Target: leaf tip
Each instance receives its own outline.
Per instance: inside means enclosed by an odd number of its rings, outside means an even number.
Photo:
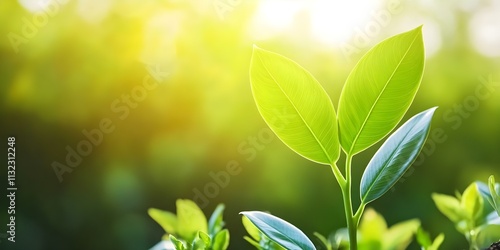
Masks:
[[[435,112],[438,107],[439,106],[434,106],[434,107],[427,109],[429,110],[423,111],[427,114],[426,115],[432,116],[431,117],[433,116]]]

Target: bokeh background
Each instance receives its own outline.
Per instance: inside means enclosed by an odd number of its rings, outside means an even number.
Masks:
[[[245,210],[266,210],[290,221],[309,235],[316,231],[325,234],[345,226],[340,190],[329,168],[308,161],[295,154],[269,132],[254,104],[250,88],[248,70],[253,44],[282,54],[296,61],[311,72],[327,90],[336,106],[343,83],[356,62],[370,47],[386,38],[423,24],[426,53],[426,67],[421,88],[405,119],[431,106],[439,106],[432,126],[443,132],[439,139],[427,145],[418,163],[391,192],[370,205],[385,216],[390,225],[405,219],[420,218],[424,227],[435,237],[441,231],[447,235],[442,249],[466,249],[466,241],[434,206],[430,196],[432,192],[452,194],[457,190],[463,191],[470,182],[500,173],[500,2],[493,0],[457,0],[435,1],[378,0],[326,1],[161,0],[155,1],[123,0],[14,0],[0,2],[0,105],[2,152],[6,151],[7,136],[16,136],[17,165],[16,244],[1,238],[0,249],[148,249],[160,241],[163,231],[146,213],[149,206],[174,211],[177,198],[193,199],[198,191],[206,196],[206,202],[198,198],[208,216],[218,203],[226,203],[225,219],[231,232],[230,249],[253,249],[242,238],[244,233],[238,212]],[[65,161],[69,148],[76,150],[79,144],[87,139],[82,131],[98,130],[103,119],[112,128],[73,168]],[[355,157],[353,171],[356,191],[363,169],[380,144]],[[238,163],[242,170],[221,187],[210,174],[225,171],[226,165]],[[1,224],[7,224],[6,170],[1,170]],[[57,175],[54,169],[55,162],[68,166],[72,171]],[[491,84],[485,87],[485,80],[490,79]]]

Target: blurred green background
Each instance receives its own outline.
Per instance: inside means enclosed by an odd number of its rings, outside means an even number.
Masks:
[[[245,210],[267,210],[295,224],[310,236],[316,231],[327,234],[345,225],[340,191],[329,168],[308,161],[295,154],[270,133],[255,107],[248,78],[248,68],[253,44],[284,55],[296,61],[311,72],[327,90],[336,106],[343,83],[358,59],[372,46],[386,38],[423,24],[427,60],[422,86],[405,119],[431,106],[439,106],[432,127],[441,135],[429,142],[415,165],[394,189],[371,206],[384,215],[390,225],[402,220],[420,218],[423,225],[434,237],[442,231],[447,235],[442,249],[465,249],[466,242],[434,205],[430,196],[432,192],[452,194],[476,180],[486,180],[490,174],[500,175],[500,3],[494,0],[400,1],[396,0],[360,1],[319,1],[165,0],[161,1],[117,0],[20,0],[0,2],[0,103],[2,150],[6,151],[7,136],[16,136],[17,179],[16,244],[1,238],[0,249],[147,249],[160,241],[163,231],[147,214],[147,208],[153,207],[174,211],[176,198],[197,199],[206,214],[210,214],[218,203],[226,203],[225,219],[231,232],[230,249],[252,249],[242,238],[244,233],[239,212]],[[380,144],[358,155],[353,164],[354,188],[357,193],[362,171]],[[242,171],[223,182],[215,181],[228,164],[238,164]],[[2,199],[0,222],[5,225],[7,220],[5,189],[1,187]],[[73,167],[66,162],[68,152],[79,149],[86,154],[79,159],[70,157]],[[96,144],[90,144],[85,132],[93,134]],[[6,169],[1,174],[2,187],[6,187]]]

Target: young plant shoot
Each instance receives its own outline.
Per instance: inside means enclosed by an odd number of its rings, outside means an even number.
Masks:
[[[171,212],[153,208],[148,209],[148,213],[165,231],[163,238],[165,244],[159,243],[157,247],[150,249],[153,250],[159,249],[164,250],[226,250],[229,245],[230,236],[228,230],[224,229],[223,212],[225,208],[224,204],[219,204],[214,211],[208,221],[202,211],[194,201],[178,199],[176,203],[177,215]]]
[[[385,137],[399,124],[413,101],[421,82],[424,66],[424,49],[421,26],[380,42],[363,56],[351,72],[341,92],[337,111],[326,92],[317,80],[305,69],[292,60],[278,54],[254,46],[250,69],[250,78],[253,95],[259,112],[272,131],[293,151],[307,159],[330,167],[341,189],[351,250],[356,250],[358,225],[366,205],[382,196],[402,177],[417,157],[428,135],[435,106],[414,116],[395,131],[384,143],[369,162],[361,179],[359,207],[353,208],[352,178],[351,173],[354,156],[372,146]],[[265,235],[286,249],[295,249],[310,250],[315,248],[309,239],[299,230],[290,224],[271,215],[259,212],[244,212],[243,214]],[[342,150],[346,154],[343,173],[337,163]]]

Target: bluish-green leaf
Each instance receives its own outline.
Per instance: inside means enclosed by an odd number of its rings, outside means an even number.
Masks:
[[[483,199],[487,200],[490,205],[494,208],[495,208],[495,204],[492,199],[492,198],[488,184],[486,184],[480,181],[477,181],[475,182],[479,192],[483,198]]]
[[[240,212],[245,216],[264,234],[272,240],[286,249],[291,250],[314,250],[316,249],[310,239],[300,230],[296,227],[289,223],[277,217],[263,212],[255,211],[248,212]]]
[[[260,113],[268,125],[285,144],[300,155],[310,160],[324,164],[332,164],[338,160],[340,153],[336,115],[332,102],[325,91],[316,79],[306,70],[291,60],[275,53],[264,50],[254,46],[250,69],[250,79],[254,98]]]
[[[340,97],[338,113],[341,146],[347,154],[352,155],[362,151],[380,140],[393,130],[403,117],[412,102],[421,82],[424,66],[424,50],[421,26],[413,30],[394,36],[383,41],[374,47],[363,56],[349,75]]]
[[[496,211],[493,211],[486,216],[485,221],[486,224],[493,224],[500,225],[500,217]]]
[[[414,116],[404,124],[388,138],[376,153],[367,166],[361,180],[361,200],[366,204],[380,197],[390,189],[404,174],[415,160],[423,146],[428,135],[433,114],[436,108],[431,108]]]

